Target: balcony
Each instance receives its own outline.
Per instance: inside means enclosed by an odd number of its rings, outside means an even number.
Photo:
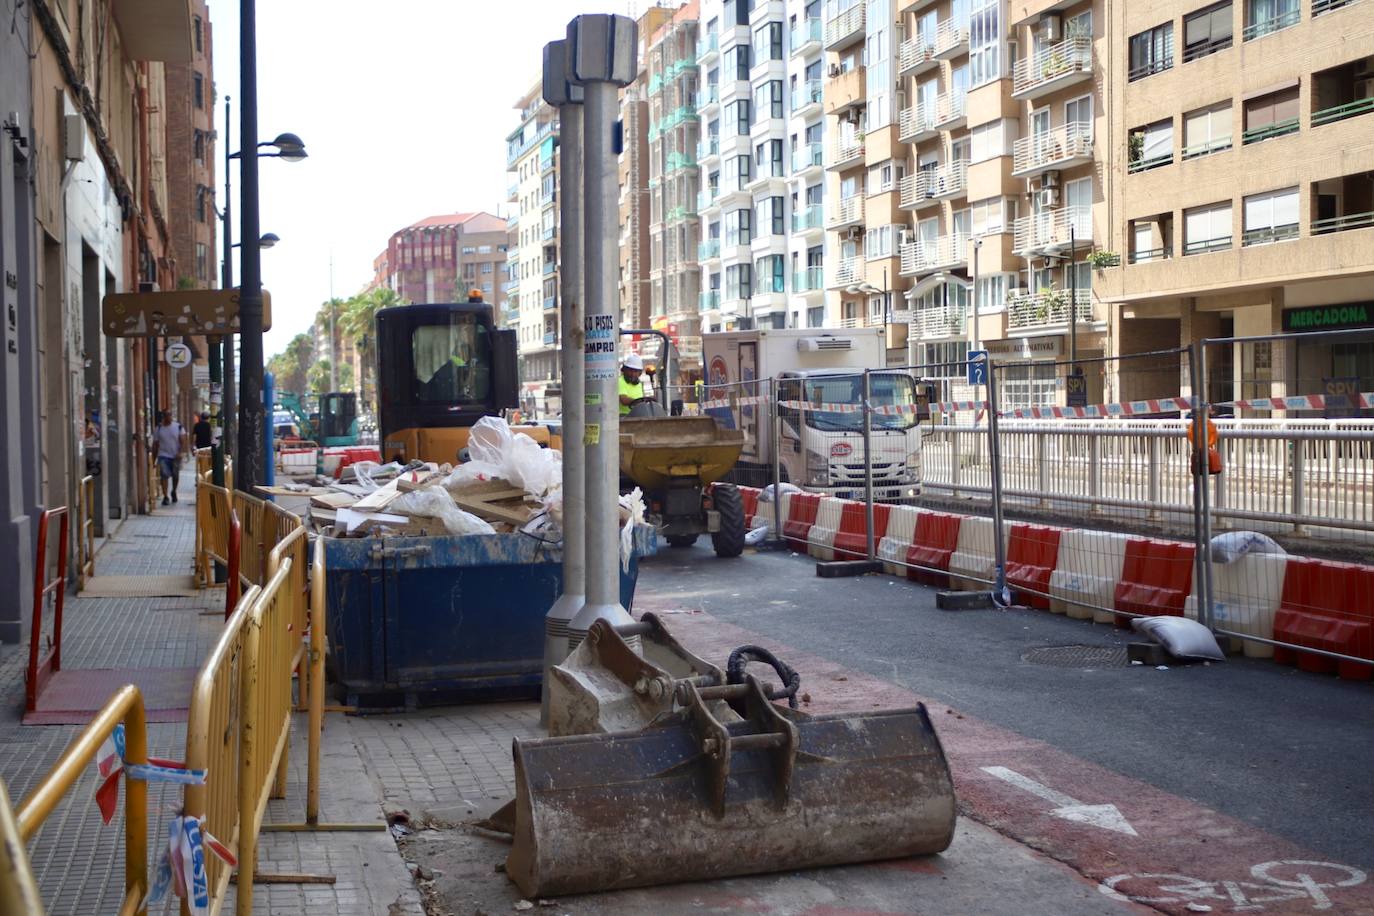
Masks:
[[[857,164],[861,165],[864,159],[865,149],[862,141],[855,139],[837,140],[831,147],[831,155],[827,170],[841,170]]]
[[[1072,240],[1085,245],[1091,245],[1092,235],[1091,207],[1085,206],[1072,206],[1048,210],[1017,219],[1014,224],[1013,251],[1019,255],[1063,250],[1069,248]]]
[[[791,163],[793,174],[803,173],[811,169],[818,169],[822,167],[824,157],[822,143],[814,142],[797,148],[792,151]]]
[[[900,273],[905,276],[917,275],[944,269],[954,269],[967,264],[968,237],[961,234],[940,237],[930,242],[917,241],[905,243],[899,246],[900,264]]]
[[[556,344],[557,340],[557,332],[552,330],[546,330],[543,336],[543,342],[545,346],[552,346]]]
[[[803,54],[815,49],[821,43],[823,32],[823,26],[821,20],[817,17],[804,19],[791,29],[790,38],[791,55],[795,56]]]
[[[1300,117],[1293,117],[1286,119],[1247,129],[1243,132],[1242,143],[1246,145],[1271,139],[1298,132],[1300,125]]]
[[[824,85],[823,96],[824,109],[827,114],[838,115],[849,109],[859,109],[866,103],[865,66],[856,66],[828,79]]]
[[[795,210],[792,215],[792,232],[797,233],[809,233],[822,230],[824,226],[823,217],[823,209],[821,204],[811,204],[802,209]]]
[[[718,56],[719,50],[719,37],[717,33],[711,32],[703,39],[698,42],[697,49],[697,58],[699,62],[705,62]]]
[[[911,313],[909,322],[916,331],[918,337],[923,340],[965,336],[968,330],[968,311],[965,305],[956,304],[947,307],[941,306],[920,308]]]
[[[935,37],[934,49],[936,57],[941,60],[950,60],[968,52],[969,38],[969,24],[966,19],[958,21],[952,19],[948,19],[938,25]]]
[[[1042,333],[1053,328],[1065,328],[1069,325],[1071,316],[1070,302],[1074,295],[1070,290],[1054,289],[1031,293],[1009,294],[1007,298],[1008,333],[1025,332]],[[1093,310],[1090,290],[1077,290],[1072,311],[1073,318],[1078,322],[1091,324],[1093,320]]]
[[[1016,140],[1013,147],[1013,177],[1030,177],[1051,169],[1062,169],[1090,162],[1092,158],[1092,127],[1090,122],[1072,122],[1043,133]]]
[[[719,156],[720,150],[720,144],[719,137],[715,135],[711,135],[701,139],[697,145],[697,157],[700,162],[709,159]]]
[[[898,65],[900,77],[919,75],[938,66],[938,60],[935,55],[935,45],[932,38],[923,34],[919,34],[902,42],[899,46]]]
[[[840,328],[845,330],[862,328],[867,326],[866,319],[862,316],[846,316],[839,319],[838,323]]]
[[[518,199],[519,186],[518,182],[509,186],[506,193],[506,202],[514,202]]]
[[[918,104],[902,110],[899,115],[899,141],[905,143],[915,143],[938,136],[938,132],[935,126],[935,113],[929,106],[922,106]]]
[[[554,239],[556,235],[556,226],[547,226],[542,228],[541,233],[541,241],[550,241]]]
[[[1092,70],[1091,51],[1091,39],[1085,36],[1074,36],[1045,48],[1016,63],[1013,74],[1013,97],[1022,100],[1032,100],[1074,84],[1091,79]]]
[[[823,291],[824,287],[823,266],[815,265],[793,273],[793,292],[798,294]]]
[[[855,284],[864,278],[864,263],[861,258],[853,258],[841,259],[837,266],[833,285],[842,287]]]
[[[814,79],[801,82],[793,88],[791,95],[791,110],[793,115],[801,116],[812,113],[821,105],[823,96],[821,79]]]
[[[551,276],[556,272],[557,266],[556,261],[548,261],[543,264],[542,273],[545,276]]]
[[[863,224],[864,215],[864,200],[862,196],[857,195],[852,197],[838,200],[826,224],[828,229],[839,229]]]
[[[935,117],[935,126],[944,130],[958,129],[966,124],[966,94],[962,92],[955,94],[948,93],[942,94],[937,98]]]
[[[1313,0],[1311,7],[1311,15],[1315,17],[1352,5],[1359,0]]]
[[[698,192],[697,201],[698,211],[704,211],[716,205],[719,195],[717,188],[708,188]]]
[[[1284,241],[1296,240],[1299,236],[1299,225],[1294,223],[1244,230],[1242,238],[1242,247],[1249,247],[1274,243]]]
[[[957,198],[966,192],[968,160],[957,160],[941,167],[923,170],[903,178],[900,187],[899,206],[905,209],[919,209],[936,201]]]
[[[546,296],[543,300],[543,310],[547,312],[557,311],[557,296]]]
[[[1133,264],[1164,260],[1172,256],[1171,249],[1167,244],[1158,248],[1133,250],[1128,256],[1128,263]]]
[[[720,257],[720,240],[718,237],[704,240],[698,244],[698,260],[704,260],[715,259]]]
[[[677,206],[669,209],[665,214],[664,222],[670,224],[683,220],[697,217],[697,212],[694,206]]]
[[[838,51],[859,40],[863,39],[866,25],[865,14],[866,4],[865,0],[856,0],[851,7],[825,22],[824,41],[825,51]]]
[[[551,206],[556,200],[556,193],[552,187],[541,192],[540,199],[540,205],[543,207]]]
[[[1300,9],[1298,3],[1294,2],[1289,9],[1253,22],[1245,26],[1243,33],[1243,40],[1248,42],[1296,25],[1300,20]],[[1250,13],[1254,13],[1252,0]]]
[[[665,166],[665,175],[686,169],[694,169],[698,168],[698,163],[694,157],[687,153],[670,153],[666,159]]]

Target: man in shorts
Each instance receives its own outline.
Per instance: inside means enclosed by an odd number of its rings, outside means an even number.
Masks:
[[[156,428],[154,437],[163,496],[161,505],[167,506],[170,492],[170,503],[177,503],[177,487],[182,455],[186,447],[186,434],[184,428],[172,418],[170,411],[163,411],[160,417],[160,425]]]

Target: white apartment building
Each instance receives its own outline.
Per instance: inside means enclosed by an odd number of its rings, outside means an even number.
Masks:
[[[823,159],[825,122],[822,102],[824,67],[822,0],[787,0],[788,67],[787,88],[789,107],[788,133],[790,230],[787,271],[790,283],[788,302],[788,325],[792,327],[817,327],[825,325],[824,255],[826,246],[823,204],[824,182]]]

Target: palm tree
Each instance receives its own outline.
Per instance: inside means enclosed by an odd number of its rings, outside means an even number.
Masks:
[[[359,356],[360,371],[360,411],[365,404],[366,412],[375,414],[375,348],[376,340],[375,317],[377,312],[384,308],[410,304],[392,289],[381,287],[362,292],[345,302],[339,316],[338,321],[342,335],[353,342]]]

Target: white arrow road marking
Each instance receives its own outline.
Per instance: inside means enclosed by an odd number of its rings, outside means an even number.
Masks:
[[[1055,817],[1089,825],[1131,836],[1138,836],[1137,832],[1113,804],[1087,805],[1063,793],[1050,788],[1008,768],[995,766],[980,768],[984,772],[1057,806],[1050,814]]]

